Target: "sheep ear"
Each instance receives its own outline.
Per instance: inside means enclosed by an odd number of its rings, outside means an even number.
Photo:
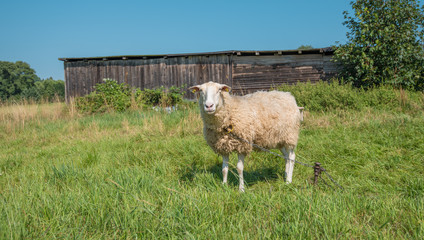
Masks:
[[[200,89],[199,85],[196,85],[191,87],[188,89],[194,93],[198,92],[199,90],[200,92]]]
[[[220,89],[223,91],[229,92],[230,90],[231,92],[231,87],[228,86],[224,84],[222,84]]]

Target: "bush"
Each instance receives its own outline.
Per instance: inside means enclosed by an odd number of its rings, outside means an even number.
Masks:
[[[165,107],[170,106],[174,106],[182,102],[184,95],[184,86],[180,87],[171,86],[167,91],[164,87],[162,87],[154,89],[144,89],[144,91],[141,91],[140,95],[140,99],[143,104],[150,106],[161,106]]]
[[[171,87],[168,91],[163,87],[155,89],[147,89],[143,90],[131,88],[125,83],[118,84],[115,80],[109,79],[104,79],[104,83],[96,84],[95,91],[86,96],[82,97],[76,99],[76,107],[82,112],[93,113],[110,111],[111,110],[121,112],[133,107],[150,106],[160,106],[164,107],[177,105],[177,104],[182,102],[183,96],[183,87]]]
[[[128,85],[124,83],[118,84],[115,80],[109,79],[103,79],[104,83],[96,84],[95,91],[86,96],[82,97],[76,99],[76,106],[80,111],[85,112],[93,113],[98,112],[104,112],[109,110],[113,110],[121,112],[129,108],[131,105],[132,92]]]
[[[383,109],[390,110],[424,110],[424,94],[420,92],[410,91],[400,89],[396,89],[392,86],[380,86],[367,89],[353,87],[351,84],[342,84],[337,81],[327,82],[322,81],[315,84],[309,83],[299,83],[295,85],[282,85],[277,88],[278,90],[291,92],[296,98],[298,106],[303,106],[306,110],[313,111],[348,110],[361,110],[365,108]]]
[[[171,86],[167,91],[164,87],[162,87],[154,89],[146,89],[142,91],[139,98],[143,104],[151,106],[155,106],[159,105],[164,107],[169,106],[174,106],[182,102],[182,101],[184,94],[184,86],[180,87]]]

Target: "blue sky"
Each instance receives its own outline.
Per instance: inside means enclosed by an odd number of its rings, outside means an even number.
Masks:
[[[63,1],[57,0],[53,1],[3,0],[0,4],[0,61],[24,61],[30,64],[40,78],[64,79],[63,63],[57,59],[63,57],[89,57],[102,56],[186,53],[232,50],[284,50],[295,49],[301,45],[311,45],[316,48],[331,46],[338,41],[343,44],[346,40],[346,29],[342,24],[344,10],[351,12],[349,0],[330,0],[326,1],[306,0],[290,1],[286,0],[236,1],[226,0],[202,1],[166,0],[134,1],[84,0]]]

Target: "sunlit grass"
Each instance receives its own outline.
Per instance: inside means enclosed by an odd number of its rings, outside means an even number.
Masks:
[[[169,114],[148,109],[98,115],[80,115],[63,103],[37,105],[27,104],[0,107],[0,239],[34,238],[39,239],[66,238],[93,239],[177,238],[206,239],[226,238],[233,239],[304,239],[325,238],[336,239],[422,239],[424,235],[424,116],[422,112],[365,108],[358,110],[341,110],[314,112],[306,111],[297,152],[298,160],[309,163],[320,162],[346,190],[334,190],[321,183],[315,187],[311,184],[313,170],[299,165],[295,166],[293,184],[284,184],[284,165],[282,160],[264,153],[253,153],[246,160],[245,168],[246,194],[238,193],[235,155],[231,160],[228,186],[222,186],[221,159],[209,149],[202,137],[202,123],[196,108],[187,108]]]

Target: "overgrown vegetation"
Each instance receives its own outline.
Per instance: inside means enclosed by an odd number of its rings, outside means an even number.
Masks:
[[[77,98],[76,101],[76,106],[79,111],[86,113],[99,113],[113,110],[114,111],[122,112],[130,108],[139,108],[145,106],[158,106],[165,107],[174,106],[180,103],[182,103],[184,91],[183,87],[172,87],[167,90],[163,87],[155,89],[146,89],[142,90],[133,88],[124,83],[118,83],[114,80],[110,79],[104,79],[103,83],[96,84],[95,91],[86,96]]]
[[[291,92],[296,98],[298,105],[304,107],[309,111],[320,112],[338,110],[351,110],[364,111],[368,109],[377,110],[391,110],[395,109],[399,111],[414,112],[420,112],[424,110],[424,96],[422,92],[408,91],[401,89],[397,89],[393,86],[385,85],[368,89],[352,87],[352,84],[341,84],[336,80],[331,82],[322,81],[314,84],[310,83],[299,83],[296,85],[281,85],[276,89],[283,91]]]
[[[347,34],[348,43],[337,46],[333,59],[340,64],[339,74],[345,81],[352,82],[354,86],[368,88],[377,85],[386,84],[401,88],[413,88],[417,90],[424,90],[424,50],[423,46],[424,40],[424,11],[417,0],[357,0],[351,2],[353,13],[344,12],[344,16],[346,20],[343,24],[350,30]]]
[[[30,65],[24,62],[18,61],[14,63],[12,62],[0,61],[0,101],[6,101],[10,102],[15,101],[29,100],[34,101],[54,101],[58,100],[63,101],[65,93],[64,81],[60,80],[53,80],[52,78],[44,79],[40,79],[36,74],[35,70],[30,67]]]
[[[165,89],[162,85],[162,87],[154,89],[145,89],[139,93],[139,98],[143,104],[145,104],[149,106],[173,106],[183,102],[183,98],[185,89],[184,90],[185,86],[180,87],[172,86],[168,89]]]
[[[423,93],[380,87],[368,92],[335,84],[319,83],[314,90],[310,84],[282,87],[293,92],[306,110],[297,151],[297,159],[306,163],[320,162],[345,189],[343,192],[326,187],[322,182],[316,187],[311,185],[313,170],[300,165],[295,166],[293,184],[284,184],[284,161],[266,153],[252,153],[245,161],[246,194],[239,193],[237,187],[236,156],[231,156],[228,187],[222,185],[221,158],[212,152],[203,139],[202,124],[197,107],[183,109],[168,114],[147,109],[88,115],[78,114],[72,102],[67,106],[62,103],[39,105],[11,105],[0,107],[0,239],[41,239],[64,238],[91,239],[163,239],[175,238],[214,239],[221,238],[244,239],[424,239],[424,134]],[[352,99],[340,104],[342,98]]]

